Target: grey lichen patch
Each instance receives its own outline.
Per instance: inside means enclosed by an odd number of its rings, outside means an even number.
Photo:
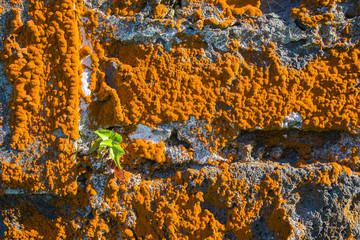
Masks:
[[[137,125],[136,131],[132,133],[128,136],[131,140],[142,139],[153,142],[154,143],[165,142],[171,136],[171,132],[172,128],[171,126],[167,124],[165,125],[161,125],[155,128],[152,128],[145,125],[141,124]]]
[[[9,120],[10,116],[10,109],[7,107],[12,95],[13,89],[12,85],[8,83],[8,81],[4,71],[4,64],[2,61],[0,64],[0,144],[3,144],[4,142],[5,137],[10,134]]]
[[[299,113],[296,112],[292,112],[294,113],[291,113],[287,116],[284,119],[281,127],[284,128],[291,128],[302,129],[302,123],[303,121]]]

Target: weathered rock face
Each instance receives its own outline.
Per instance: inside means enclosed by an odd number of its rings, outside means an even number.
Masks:
[[[360,94],[360,2],[355,0],[305,1],[243,0],[122,1],[118,0],[12,0],[0,3],[1,64],[0,71],[0,122],[0,238],[9,239],[353,239],[360,239],[359,113]],[[107,128],[122,134],[125,153],[122,164],[125,179],[121,181],[88,148],[96,137],[93,130]]]

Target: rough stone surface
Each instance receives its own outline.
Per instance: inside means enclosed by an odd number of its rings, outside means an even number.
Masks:
[[[351,239],[360,239],[360,175],[359,168],[360,146],[360,87],[360,2],[354,0],[342,1],[260,0],[234,1],[230,0],[132,1],[108,0],[65,0],[57,1],[11,0],[0,4],[0,238],[5,239]],[[124,157],[121,163],[124,177],[119,179],[105,161],[90,151],[91,144],[97,137],[93,130],[107,128],[123,136]]]

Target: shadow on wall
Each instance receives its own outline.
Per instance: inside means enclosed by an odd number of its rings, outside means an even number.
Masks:
[[[0,237],[1,239],[4,235],[7,230],[8,232],[8,228],[4,223],[2,219],[0,221]]]
[[[323,162],[339,162],[353,169],[357,169],[358,167],[353,157],[357,155],[357,146],[352,147],[348,144],[346,139],[352,139],[357,137],[350,134],[346,135],[340,131],[306,131],[294,129],[289,130],[267,131],[242,131],[238,137],[223,150],[225,152],[239,151],[243,149],[248,149],[248,156],[250,156],[256,160],[270,160],[275,162],[288,163],[295,167],[299,166],[299,164],[309,164],[320,161]],[[350,153],[344,151],[345,147],[355,150]],[[241,158],[242,159],[234,159],[235,162],[245,160]]]
[[[288,19],[290,18],[291,10],[295,7],[296,7],[300,6],[301,2],[301,0],[261,0],[260,10],[261,10],[263,14],[274,13],[278,15],[282,18],[284,19]]]

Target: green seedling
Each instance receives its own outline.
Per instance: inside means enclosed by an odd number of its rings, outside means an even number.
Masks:
[[[97,151],[98,155],[101,160],[107,160],[108,167],[115,170],[115,174],[118,178],[122,178],[122,173],[123,175],[122,169],[120,164],[120,160],[125,152],[121,146],[119,145],[122,141],[122,137],[120,135],[109,130],[97,130],[99,131],[94,131],[99,137],[98,139],[94,141],[91,147],[90,152],[92,152]],[[113,163],[106,159],[102,159],[107,157],[108,155],[116,165],[117,167],[113,167]]]

